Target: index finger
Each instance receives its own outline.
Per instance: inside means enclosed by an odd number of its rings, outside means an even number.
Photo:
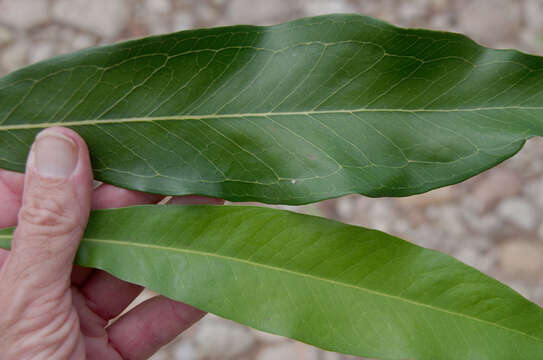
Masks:
[[[24,178],[24,174],[0,169],[0,228],[12,226],[16,225],[17,219],[17,214],[21,205]]]

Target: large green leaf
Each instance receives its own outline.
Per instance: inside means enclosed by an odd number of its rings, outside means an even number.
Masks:
[[[294,338],[331,350],[365,356],[393,359],[446,360],[472,359],[477,360],[536,360],[543,354],[543,311],[507,287],[446,255],[419,247],[383,233],[316,217],[256,207],[170,206],[142,206],[93,212],[76,260],[76,264],[103,269],[123,279],[143,285],[168,296],[256,328]],[[11,230],[0,230],[0,245],[7,248],[11,235]]]
[[[513,51],[487,49],[458,34],[398,28],[360,15],[329,15],[268,27],[240,26],[186,31],[85,50],[27,67],[0,79],[0,167],[23,172],[26,155],[35,133],[46,126],[65,125],[77,130],[91,146],[96,179],[142,191],[176,195],[195,193],[237,201],[252,200],[273,203],[301,204],[354,192],[372,196],[403,196],[458,182],[476,174],[515,154],[529,136],[543,135],[543,59]]]

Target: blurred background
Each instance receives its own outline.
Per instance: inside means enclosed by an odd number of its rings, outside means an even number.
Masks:
[[[364,13],[402,26],[428,28],[465,33],[483,45],[502,48],[512,48],[543,55],[543,0],[198,0],[0,0],[0,76],[25,65],[60,54],[99,44],[107,44],[126,39],[193,28],[240,24],[273,24],[301,17],[330,13]],[[357,225],[380,229],[423,246],[443,251],[511,286],[529,299],[543,306],[543,139],[531,139],[518,155],[495,168],[463,183],[414,197],[393,199],[389,198],[373,199],[353,195],[302,207],[284,207],[292,210],[324,216]],[[156,360],[216,360],[220,359],[261,360],[335,360],[356,358],[318,350],[310,346],[276,336],[265,334],[208,314],[205,319],[152,358]],[[139,300],[154,295],[146,291]]]

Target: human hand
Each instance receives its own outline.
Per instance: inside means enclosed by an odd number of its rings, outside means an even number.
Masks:
[[[65,128],[49,128],[39,134],[28,157],[25,175],[0,170],[0,227],[16,226],[11,252],[0,249],[0,351],[2,360],[47,359],[98,359],[103,360],[146,359],[202,317],[205,313],[188,305],[158,296],[139,305],[109,325],[110,320],[118,316],[142,290],[140,286],[122,281],[103,271],[73,266],[73,260],[86,225],[90,208],[106,208],[158,202],[162,197],[104,185],[93,191],[91,167],[87,148],[83,140],[74,132]],[[192,196],[173,198],[173,203],[203,203],[220,204],[222,200]]]

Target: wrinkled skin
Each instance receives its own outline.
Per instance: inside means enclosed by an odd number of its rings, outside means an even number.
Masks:
[[[0,170],[0,227],[17,226],[11,252],[0,249],[0,352],[3,360],[82,359],[118,360],[123,359],[146,359],[202,317],[204,312],[184,304],[159,296],[142,303],[110,324],[110,320],[118,316],[142,290],[140,286],[122,281],[102,271],[72,265],[76,250],[87,222],[90,209],[94,209],[154,203],[161,201],[159,196],[127,190],[104,184],[93,191],[91,167],[87,148],[83,140],[74,132],[65,128],[50,128],[43,132],[54,132],[73,139],[76,163],[75,169],[69,177],[61,179],[44,176],[38,173],[34,145],[28,159],[25,175]],[[183,204],[198,203],[221,204],[221,200],[192,196],[173,198],[170,202]]]

